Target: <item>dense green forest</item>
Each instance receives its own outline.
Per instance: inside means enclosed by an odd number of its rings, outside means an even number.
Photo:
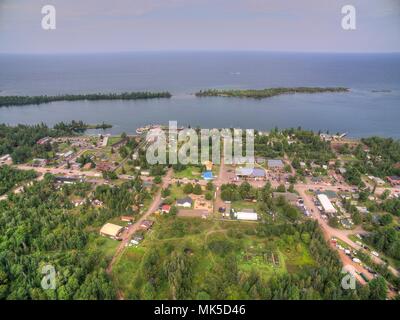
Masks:
[[[100,226],[111,218],[120,215],[136,197],[136,190],[142,189],[140,180],[131,181],[120,187],[114,188],[104,186],[94,192],[105,202],[105,208],[93,208],[88,201],[78,209],[70,201],[70,196],[86,198],[90,193],[91,185],[87,183],[79,183],[72,185],[64,185],[59,189],[54,182],[54,176],[46,175],[44,180],[27,187],[25,192],[21,194],[11,194],[8,199],[0,202],[0,299],[115,299],[115,288],[105,271],[108,262],[104,255],[101,244],[105,241],[112,241],[100,237],[96,232]],[[41,286],[42,275],[41,268],[48,264],[54,266],[57,274],[57,286],[55,290],[43,290]]]
[[[354,155],[357,161],[352,161],[347,163],[346,166],[347,171],[345,175],[346,180],[351,184],[361,186],[365,186],[360,177],[364,174],[376,176],[384,179],[388,176],[395,175],[400,175],[400,141],[392,138],[372,137],[361,139],[362,144],[360,144],[352,150],[347,150],[348,153]]]
[[[105,94],[101,93],[91,94],[69,94],[53,96],[41,95],[43,96],[0,96],[0,107],[9,106],[35,105],[53,102],[58,101],[73,101],[88,100],[92,101],[105,100],[135,100],[142,99],[165,98],[170,98],[171,94],[168,92],[125,92],[123,93],[111,93]]]
[[[275,88],[269,88],[257,90],[253,89],[231,90],[219,90],[213,89],[196,92],[196,96],[201,97],[211,96],[230,97],[257,98],[256,99],[268,98],[280,95],[286,94],[305,93],[309,94],[318,93],[324,93],[328,92],[332,93],[341,92],[347,92],[350,90],[348,88],[340,87],[288,87],[290,88],[282,87]]]
[[[2,195],[7,192],[11,190],[14,186],[22,182],[34,179],[37,176],[35,171],[31,170],[27,171],[23,170],[18,170],[6,165],[0,167],[0,195]]]

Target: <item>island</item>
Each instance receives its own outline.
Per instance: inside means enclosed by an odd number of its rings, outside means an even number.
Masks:
[[[210,90],[202,90],[194,94],[198,97],[228,97],[251,98],[260,99],[272,97],[285,94],[306,93],[310,94],[317,93],[328,93],[349,92],[349,89],[344,87],[275,87],[277,88],[254,89],[246,89],[224,90],[208,89]]]
[[[38,96],[0,96],[0,107],[11,106],[36,105],[59,101],[78,101],[87,100],[91,101],[104,100],[134,100],[143,99],[166,98],[170,98],[172,95],[168,92],[125,92],[121,93],[106,93],[84,94],[70,94],[51,96],[44,95]]]

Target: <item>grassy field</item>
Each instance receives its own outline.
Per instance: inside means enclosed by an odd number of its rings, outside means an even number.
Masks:
[[[183,198],[187,195],[183,192],[183,185],[179,186],[176,185],[178,184],[174,184],[170,186],[170,189],[171,193],[169,197],[175,201],[178,199]]]
[[[188,166],[187,168],[181,171],[174,172],[174,177],[178,179],[184,179],[182,178],[193,179],[201,179],[201,171],[199,167],[192,166]]]
[[[256,230],[258,224],[249,224],[237,222],[227,222],[171,217],[158,217],[153,230],[147,234],[145,240],[137,247],[129,247],[115,266],[113,270],[113,278],[116,284],[124,293],[126,298],[135,299],[143,299],[148,297],[147,286],[141,276],[148,268],[145,256],[156,251],[158,256],[156,260],[161,269],[174,251],[182,251],[187,254],[193,266],[191,284],[193,293],[192,298],[200,298],[211,294],[207,288],[209,284],[207,279],[212,279],[219,272],[223,272],[224,265],[228,267],[230,259],[234,259],[239,275],[248,276],[255,271],[264,279],[268,279],[276,275],[281,275],[300,271],[304,267],[313,266],[314,262],[305,243],[283,236],[279,238],[267,238],[258,236]],[[166,279],[157,281],[157,289],[151,297],[157,299],[171,299],[170,290]],[[235,284],[231,289],[226,290],[229,294],[229,298],[244,298],[243,294]]]
[[[110,137],[109,137],[107,142],[107,146],[110,146],[120,141],[121,139],[121,137],[119,136],[112,136]]]
[[[257,208],[257,203],[248,201],[241,200],[243,201],[233,201],[231,205],[231,209],[232,207],[235,211],[239,211],[245,209],[252,209],[256,210]]]

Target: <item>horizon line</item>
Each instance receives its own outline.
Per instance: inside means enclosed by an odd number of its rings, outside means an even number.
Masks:
[[[72,51],[68,52],[64,51],[56,52],[22,52],[18,51],[14,52],[10,51],[0,52],[0,55],[82,55],[115,54],[123,54],[146,53],[216,53],[273,53],[296,54],[367,54],[400,54],[400,51],[306,51],[298,50],[300,51],[277,50],[251,49],[160,49],[140,49],[136,50],[107,51]]]

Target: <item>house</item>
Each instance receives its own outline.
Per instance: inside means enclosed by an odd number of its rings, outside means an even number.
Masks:
[[[90,162],[86,163],[83,167],[84,170],[88,170],[92,168],[92,164],[93,163]]]
[[[75,183],[80,181],[82,180],[76,177],[57,176],[55,178],[55,182],[59,183],[70,184]]]
[[[186,198],[179,199],[176,201],[176,205],[180,207],[189,208],[192,206],[193,202],[192,198],[188,197],[184,197]]]
[[[135,219],[131,216],[121,216],[121,221],[126,222],[133,222],[134,220]]]
[[[134,235],[133,239],[130,242],[132,243],[130,244],[137,245],[142,241],[143,241],[144,237],[140,235]]]
[[[103,236],[107,236],[113,239],[119,240],[119,237],[124,228],[121,226],[110,223],[107,223],[101,228],[100,233]]]
[[[235,214],[233,215],[237,218],[235,219],[241,220],[256,221],[258,220],[258,216],[256,212],[255,213],[253,209],[242,209],[241,211],[233,213]]]
[[[142,170],[140,173],[141,176],[150,176],[150,172],[146,170]]]
[[[0,165],[7,164],[11,164],[12,162],[12,157],[8,154],[5,155],[0,157]]]
[[[171,206],[167,204],[163,204],[161,207],[161,211],[162,213],[166,213],[168,214],[170,212],[171,208]]]
[[[7,155],[4,155],[0,157],[0,161],[2,162],[5,161],[3,162],[11,160],[11,158],[10,154],[5,154]]]
[[[146,230],[150,229],[152,227],[153,223],[153,221],[149,220],[145,220],[140,224],[140,228]]]
[[[387,179],[392,186],[400,185],[400,177],[398,176],[390,176],[388,177],[387,178]]]
[[[43,145],[51,141],[51,138],[49,137],[45,137],[40,139],[36,142],[38,145]]]
[[[268,167],[269,169],[274,170],[282,170],[284,168],[284,164],[282,160],[278,159],[270,159],[267,161]]]

